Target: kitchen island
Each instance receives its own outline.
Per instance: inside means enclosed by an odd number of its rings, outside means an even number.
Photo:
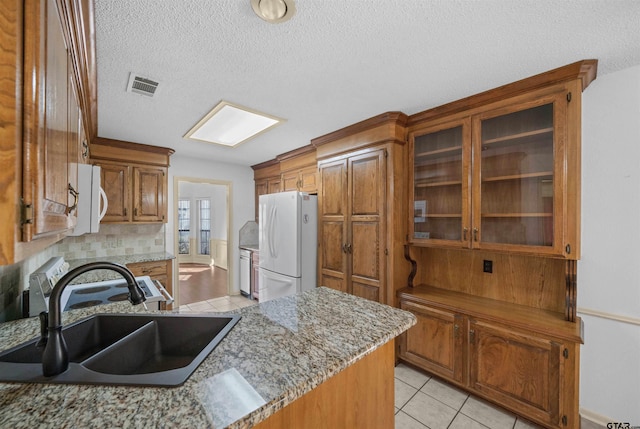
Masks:
[[[321,287],[299,295],[286,297],[234,311],[243,318],[183,385],[176,388],[0,383],[0,427],[100,427],[145,427],[226,428],[277,427],[289,417],[309,416],[321,409],[332,414],[342,387],[347,390],[369,382],[362,371],[369,371],[375,380],[375,373],[385,374],[384,389],[368,389],[384,395],[384,403],[367,404],[369,409],[382,413],[393,421],[393,339],[415,323],[415,317],[409,313],[326,288]],[[0,324],[0,343],[3,350],[14,346],[39,335],[39,323],[36,317]],[[146,312],[125,302],[62,313],[64,324],[98,313]],[[348,398],[356,402],[352,414],[363,410],[362,399]],[[346,386],[334,382],[346,376]],[[313,403],[304,405],[304,398],[312,397]],[[292,408],[298,411],[283,417]]]

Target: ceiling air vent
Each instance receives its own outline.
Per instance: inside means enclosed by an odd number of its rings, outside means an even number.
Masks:
[[[138,76],[131,72],[127,88],[127,92],[130,92],[144,95],[152,97],[155,93],[158,87],[159,83],[149,79]]]

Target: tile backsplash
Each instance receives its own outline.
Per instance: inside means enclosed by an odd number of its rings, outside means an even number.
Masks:
[[[62,256],[67,260],[160,252],[165,252],[165,224],[128,225],[112,224],[104,224],[100,226],[100,232],[76,237],[68,237],[37,254],[23,261],[12,265],[0,266],[0,322],[21,318],[21,297],[22,291],[28,288],[28,276],[53,256]]]

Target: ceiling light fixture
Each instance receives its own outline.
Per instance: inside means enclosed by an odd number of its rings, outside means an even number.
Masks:
[[[286,121],[285,120],[274,116],[269,115],[237,105],[232,104],[222,100],[183,137],[186,138],[233,147],[254,137]]]
[[[257,16],[270,23],[279,23],[287,21],[295,14],[296,10],[294,0],[251,0],[252,7]]]

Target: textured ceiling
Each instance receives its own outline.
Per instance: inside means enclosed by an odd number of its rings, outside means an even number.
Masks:
[[[381,113],[396,110],[411,114],[583,59],[599,59],[598,76],[640,64],[640,0],[296,0],[297,14],[288,22],[270,25],[254,15],[249,0],[95,0],[98,76],[98,135],[104,137],[175,148],[176,154],[250,166],[309,143],[311,139]],[[182,136],[222,99],[288,119],[286,123],[233,149],[186,140]],[[125,92],[130,72],[161,82],[154,98]]]

